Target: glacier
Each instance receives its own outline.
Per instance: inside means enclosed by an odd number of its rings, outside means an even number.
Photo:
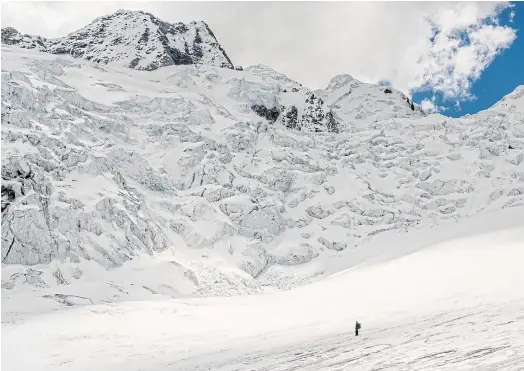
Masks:
[[[325,90],[314,92],[264,66],[247,67],[243,72],[204,65],[172,66],[152,71],[136,71],[126,68],[95,65],[87,61],[5,46],[2,59],[2,234],[3,285],[12,291],[28,283],[49,296],[57,288],[71,290],[89,269],[115,271],[134,260],[160,255],[169,257],[161,268],[171,272],[170,285],[160,280],[149,288],[161,296],[176,297],[216,294],[204,271],[211,269],[201,259],[220,260],[226,269],[219,274],[221,293],[255,293],[271,287],[288,288],[332,273],[333,265],[347,258],[362,243],[388,230],[403,233],[409,229],[467,217],[480,212],[522,206],[524,153],[523,92],[521,87],[487,111],[457,119],[411,109],[403,93],[337,75]],[[259,115],[253,105],[282,109],[274,123]],[[330,112],[337,120],[338,132],[332,132],[324,117]],[[290,129],[286,110],[297,109],[296,125]],[[109,288],[112,300],[127,300],[120,290]],[[95,280],[99,273],[86,274]]]
[[[427,113],[397,89],[361,82],[348,75],[335,76],[325,89],[312,90],[263,64],[236,69],[205,22],[167,25],[147,13],[119,11],[61,39],[50,40],[2,29],[2,327],[10,369],[200,369],[275,369],[343,369],[350,364],[361,369],[478,369],[516,369],[523,356],[524,327],[518,325],[524,297],[514,291],[524,282],[517,263],[522,257],[522,216],[524,196],[524,85],[487,110],[459,118]],[[448,350],[451,340],[434,327],[459,318],[460,339],[474,336],[490,317],[505,326],[497,338],[482,334],[485,348],[469,349],[466,342]],[[351,324],[361,318],[366,345],[351,338]],[[45,333],[47,348],[34,339],[35,333]],[[21,344],[33,354],[21,362]],[[160,38],[142,38],[147,28]],[[419,333],[420,339],[410,338],[410,328]],[[54,358],[50,356],[56,346],[62,350]],[[280,362],[267,363],[277,353]]]

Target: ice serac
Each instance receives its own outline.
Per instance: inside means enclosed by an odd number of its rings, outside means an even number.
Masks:
[[[366,260],[366,244],[382,239],[386,246],[392,236],[501,209],[518,208],[524,205],[524,123],[521,109],[524,96],[520,87],[489,110],[457,119],[424,114],[398,90],[361,82],[348,75],[335,77],[326,89],[313,91],[264,65],[250,66],[241,71],[205,64],[174,65],[145,72],[42,52],[37,47],[20,48],[22,42],[37,45],[39,41],[12,31],[3,34],[8,41],[2,47],[2,295],[11,304],[27,295],[36,296],[50,308],[87,302],[122,301],[174,297],[258,293],[265,287],[288,289]],[[131,20],[146,13],[116,13],[121,36],[127,38]],[[73,54],[94,50],[80,43]],[[111,16],[95,20],[94,25],[115,20]]]
[[[206,23],[202,22],[178,23],[173,24],[165,22],[150,14],[140,11],[120,10],[113,14],[97,18],[87,26],[64,37],[55,39],[47,39],[37,36],[23,35],[13,28],[2,28],[2,43],[57,54],[68,54],[78,58],[82,58],[98,63],[105,64],[113,62],[131,68],[141,70],[153,70],[161,67],[173,65],[204,64],[227,68],[234,68],[233,64]]]

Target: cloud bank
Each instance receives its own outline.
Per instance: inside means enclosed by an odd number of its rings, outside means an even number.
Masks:
[[[145,10],[169,22],[203,20],[208,23],[235,64],[245,65],[264,63],[313,89],[324,88],[332,77],[338,74],[348,73],[360,80],[370,82],[387,81],[406,93],[422,90],[438,91],[447,99],[462,100],[471,99],[470,86],[501,51],[510,46],[516,36],[514,28],[498,25],[498,18],[501,11],[510,7],[509,3],[465,2],[457,3],[445,2],[250,2],[64,2],[15,2],[2,4],[2,27],[11,26],[22,32],[51,37],[59,37],[84,26],[97,17],[120,9]]]

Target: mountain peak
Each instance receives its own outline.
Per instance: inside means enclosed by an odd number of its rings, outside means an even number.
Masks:
[[[13,28],[2,29],[2,43],[57,54],[69,54],[74,57],[86,59],[100,64],[115,63],[131,68],[141,70],[154,70],[163,66],[174,65],[203,64],[227,68],[234,68],[233,64],[207,24],[202,21],[194,21],[187,24],[165,22],[149,13],[120,9],[114,13],[97,18],[80,30],[71,33],[65,37],[56,39],[46,39],[36,36],[22,35]]]
[[[347,74],[343,74],[335,76],[331,79],[327,87],[326,86],[326,90],[332,91],[344,86],[348,83],[354,80],[354,79],[351,75]]]
[[[114,15],[121,14],[151,14],[140,10],[129,10],[121,8],[114,13],[113,13]]]

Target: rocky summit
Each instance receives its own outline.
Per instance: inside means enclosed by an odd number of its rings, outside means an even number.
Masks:
[[[520,87],[486,111],[456,119],[437,114],[427,114],[395,88],[363,83],[348,75],[335,76],[326,88],[314,91],[263,64],[236,69],[206,23],[169,24],[143,12],[118,11],[62,38],[52,39],[23,35],[11,28],[2,29],[2,296],[7,309],[28,295],[38,298],[38,310],[82,304],[175,297],[260,293],[267,289],[288,289],[337,272],[366,260],[371,252],[359,247],[391,236],[500,209],[522,207],[524,198],[524,87]]]
[[[67,54],[77,58],[82,58],[96,63],[107,64],[113,62],[119,65],[140,70],[153,70],[164,66],[175,65],[203,64],[226,68],[234,68],[233,64],[206,23],[202,22],[180,23],[172,24],[162,21],[151,14],[140,11],[130,11],[120,10],[113,14],[98,18],[85,27],[64,37],[55,39],[46,39],[39,36],[24,35],[10,27],[2,29],[2,45],[14,45],[28,49],[33,49],[54,54]]]

